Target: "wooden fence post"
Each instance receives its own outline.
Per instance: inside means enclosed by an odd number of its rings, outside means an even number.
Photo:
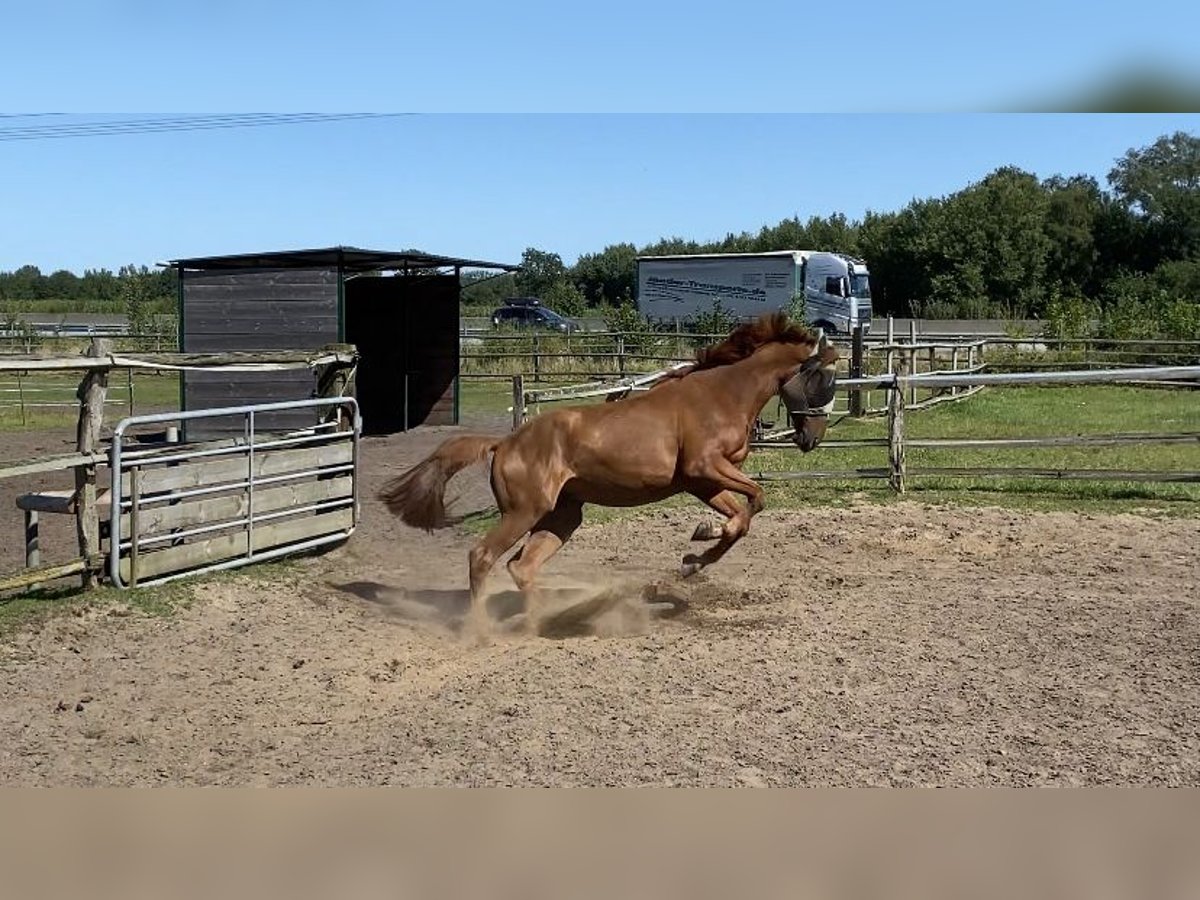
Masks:
[[[512,377],[512,414],[513,430],[517,429],[523,424],[525,409],[524,407],[525,395],[522,375],[518,374]]]
[[[620,333],[617,338],[618,369],[620,377],[624,378],[626,373],[625,354],[625,338],[624,333]]]
[[[28,509],[24,511],[25,529],[25,568],[37,568],[40,564],[39,531],[39,511],[34,509]]]
[[[890,473],[889,484],[896,493],[903,494],[905,490],[906,465],[903,438],[904,422],[905,392],[904,377],[906,373],[906,364],[902,356],[895,372],[896,380],[894,386],[889,392],[888,413],[888,449]]]
[[[911,349],[907,352],[907,368],[908,373],[914,374],[918,372],[916,349],[917,339],[917,323],[915,319],[910,321],[909,326],[909,341]],[[917,389],[914,382],[909,389],[908,401],[909,405],[915,405],[917,401]]]
[[[316,397],[321,398],[333,398],[345,396],[348,391],[352,393],[350,378],[351,367],[341,362],[332,362],[317,367],[316,376]],[[331,344],[323,346],[321,351],[354,355],[357,348],[352,344]],[[347,424],[353,427],[351,423],[343,423],[343,408],[339,406],[325,414],[324,421],[336,420],[339,432]]]
[[[918,370],[918,359],[915,349],[909,349],[905,355],[900,359],[900,365],[905,373],[916,373]],[[917,386],[914,380],[908,379],[908,405],[914,405],[917,403]]]
[[[75,467],[75,488],[76,522],[80,556],[84,559],[86,566],[82,574],[82,583],[85,590],[97,587],[96,566],[101,557],[98,511],[96,501],[96,468],[94,463]],[[108,368],[88,369],[76,391],[80,404],[76,448],[78,452],[92,454],[99,443],[108,381]],[[111,342],[101,339],[93,339],[86,353],[89,358],[100,358],[111,354]]]
[[[541,363],[540,352],[540,335],[534,334],[532,338],[533,372],[533,381],[540,382]]]
[[[895,340],[894,321],[893,317],[889,315],[887,319],[886,342],[887,348],[885,356],[885,371],[891,374],[894,370],[895,354],[891,348]]]
[[[16,372],[16,379],[18,391],[22,423],[22,427],[27,426],[27,419],[22,376],[21,372]]]
[[[864,349],[863,330],[861,325],[854,328],[852,335],[852,354],[850,366],[850,378],[859,378],[863,376],[863,363]],[[854,417],[861,417],[863,413],[863,392],[859,389],[855,389],[850,392],[849,414]]]

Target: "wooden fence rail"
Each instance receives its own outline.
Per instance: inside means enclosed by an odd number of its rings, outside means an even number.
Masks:
[[[886,391],[887,438],[822,442],[826,450],[872,447],[887,447],[887,466],[828,471],[757,472],[752,475],[765,481],[844,478],[887,478],[895,492],[904,493],[908,477],[920,475],[1032,477],[1036,478],[1200,482],[1200,472],[1147,472],[1021,468],[909,467],[907,460],[908,449],[972,448],[1089,447],[1158,443],[1176,444],[1200,442],[1200,432],[1118,434],[1006,438],[908,438],[905,433],[905,413],[949,400],[965,398],[989,386],[1020,385],[1134,384],[1145,385],[1200,384],[1200,365],[1097,369],[1048,372],[989,373],[971,352],[964,356],[968,366],[949,371],[940,370],[911,371],[930,356],[927,350],[947,345],[936,343],[920,345],[885,343],[879,348],[887,353],[892,370],[883,374],[838,378],[838,390],[853,397],[857,392]],[[649,386],[663,375],[659,372],[623,378],[615,383],[602,381],[557,388],[527,389],[522,375],[513,376],[513,427],[517,429],[540,403],[580,400],[628,392]],[[784,441],[791,429],[782,429],[750,443],[753,450],[795,449]],[[851,359],[852,371],[861,371],[857,352]],[[951,355],[951,365],[960,365],[964,358],[961,353]],[[932,392],[926,399],[913,402],[919,391]],[[862,404],[858,412],[875,411]],[[980,341],[965,346],[969,348],[982,345]]]
[[[914,476],[996,477],[1200,483],[1200,471],[1141,471],[1086,469],[1082,470],[1021,467],[908,467],[906,455],[907,448],[1001,447],[1020,448],[1047,446],[1103,446],[1124,444],[1200,442],[1200,432],[1001,438],[941,438],[912,439],[905,436],[904,419],[910,387],[915,382],[928,386],[981,388],[987,386],[1110,384],[1152,384],[1168,382],[1200,382],[1200,365],[1130,369],[1086,370],[1059,372],[905,374],[902,361],[898,372],[888,375],[839,381],[839,388],[872,386],[889,392],[888,435],[886,439],[826,442],[821,447],[832,450],[870,446],[888,447],[887,468],[863,468],[835,471],[760,471],[750,476],[764,481],[842,478],[887,478],[895,492],[904,493],[908,477]],[[776,441],[754,441],[752,449],[790,450],[793,445]]]
[[[982,341],[962,343],[931,341],[917,344],[882,343],[872,351],[884,355],[886,372],[892,372],[902,362],[908,372],[925,374],[935,372],[975,373],[983,370]],[[599,380],[563,387],[526,387],[526,382],[540,382],[543,367],[539,365],[533,374],[526,372],[511,377],[521,380],[521,388],[514,387],[514,428],[522,422],[531,407],[536,409],[543,403],[578,400],[642,389],[659,378],[662,372],[628,372],[623,364],[616,380],[605,383]],[[839,379],[841,384],[849,389],[847,409],[834,410],[837,415],[847,414],[857,416],[886,414],[887,408],[872,406],[871,391],[880,387],[868,374],[874,367],[869,360],[861,332],[856,332],[845,359],[845,369],[851,377]],[[927,387],[920,381],[909,386],[908,406],[913,409],[965,399],[979,391],[978,387]],[[623,357],[633,363],[671,364],[669,368],[688,364],[688,357],[661,356],[633,353]],[[572,373],[580,378],[603,379],[606,373]],[[613,358],[604,354],[586,354],[587,358]],[[554,358],[574,355],[556,352],[547,356]]]
[[[919,334],[913,321],[905,335],[898,335],[891,319],[876,322],[876,332],[835,337],[849,346],[843,354],[850,363],[847,374],[869,374],[894,371],[897,357],[908,355],[910,372],[1004,367],[1073,369],[1141,365],[1187,365],[1200,363],[1200,340],[1069,338],[968,333],[939,335]],[[595,331],[559,335],[509,331],[466,331],[461,334],[461,378],[507,378],[519,372],[532,384],[561,378],[626,377],[652,367],[691,358],[696,349],[726,337],[721,334],[677,331]],[[885,414],[885,405],[871,406],[869,393],[850,395],[852,413]],[[1045,353],[1065,355],[1068,359],[1039,359]],[[953,386],[948,393],[955,398],[964,390]],[[910,408],[921,398],[910,394]],[[937,402],[946,402],[946,396],[938,395]]]

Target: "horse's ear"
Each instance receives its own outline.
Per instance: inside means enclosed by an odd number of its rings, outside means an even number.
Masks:
[[[839,358],[837,349],[828,340],[824,334],[822,334],[815,356],[824,365],[828,365],[836,363]]]

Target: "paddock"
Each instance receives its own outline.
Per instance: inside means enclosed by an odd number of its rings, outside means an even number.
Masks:
[[[459,633],[466,606],[466,557],[491,503],[484,470],[457,475],[449,491],[464,526],[431,535],[405,528],[373,499],[378,487],[460,429],[429,425],[403,433],[362,436],[354,453],[360,515],[350,540],[327,553],[142,591],[105,588],[75,599],[22,600],[32,617],[0,632],[0,784],[55,785],[896,785],[1200,785],[1200,526],[1190,485],[1169,496],[1145,487],[1147,507],[1041,512],[899,499],[868,499],[864,482],[772,482],[766,511],[720,564],[686,583],[673,575],[703,508],[694,503],[668,504],[589,521],[546,571],[554,613],[541,637],[524,636],[522,602],[501,565],[491,581],[495,640],[481,648]],[[1144,457],[1151,469],[1194,474],[1195,394],[1144,390],[1155,403],[1132,403],[1139,433],[1168,400],[1179,413],[1153,425],[1177,442]],[[921,453],[920,417],[971,409],[992,394],[916,414],[905,437],[895,426],[908,392],[897,390],[887,433],[840,452],[880,454],[894,475],[897,440]],[[5,436],[11,455],[31,459],[75,448],[68,435],[30,430]],[[505,400],[463,417],[470,431],[504,433],[513,420]],[[46,516],[46,547],[72,554],[77,539],[71,516]],[[1097,440],[1059,430],[1053,440],[1072,440],[1094,468],[1104,465]],[[21,565],[21,541],[0,541],[0,572]],[[15,479],[0,479],[0,504],[12,509]],[[57,602],[67,608],[43,619],[33,607]],[[1106,434],[1103,416],[1078,430]],[[1007,437],[1005,446],[1047,442]],[[797,501],[819,488],[822,503]],[[910,481],[929,477],[910,464]]]
[[[1200,560],[1200,523],[1195,518],[943,507],[908,500],[792,510],[767,507],[746,539],[699,581],[680,583],[672,575],[702,509],[697,505],[665,506],[586,525],[547,571],[560,603],[574,605],[544,638],[520,634],[521,606],[502,566],[496,569],[490,608],[499,632],[489,647],[464,645],[457,630],[466,599],[465,558],[474,537],[465,530],[427,534],[400,526],[373,498],[376,488],[456,429],[428,427],[362,440],[362,524],[344,547],[282,568],[260,567],[215,577],[157,602],[180,605],[165,617],[114,591],[0,639],[0,783],[12,785],[387,785],[1194,785],[1200,783]],[[483,472],[476,468],[451,482],[459,512],[481,511],[488,497]],[[475,430],[508,428],[504,412],[471,418]]]

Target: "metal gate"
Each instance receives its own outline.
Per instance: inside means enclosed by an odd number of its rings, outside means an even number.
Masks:
[[[352,396],[128,417],[115,428],[111,452],[111,496],[109,568],[113,583],[122,588],[151,585],[206,571],[233,568],[341,541],[353,533],[359,518],[357,475],[361,421],[356,402]],[[195,419],[240,416],[244,422],[241,437],[195,444],[133,442],[130,429],[147,425],[167,425]],[[322,412],[320,423],[306,429],[270,434],[256,432],[256,416],[266,413],[311,408],[315,422]]]

